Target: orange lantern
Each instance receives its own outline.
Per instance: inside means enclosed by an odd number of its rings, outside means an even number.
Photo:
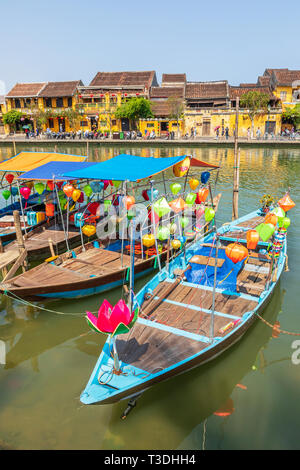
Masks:
[[[248,249],[241,244],[239,243],[231,243],[226,247],[225,252],[226,256],[234,263],[240,262],[248,256]]]
[[[200,204],[201,202],[205,202],[207,198],[209,191],[209,189],[207,188],[202,188],[197,192],[196,204]]]
[[[54,216],[55,208],[54,204],[52,203],[46,203],[45,206],[46,216],[48,217],[52,217]]]
[[[257,231],[253,229],[254,230],[248,230],[247,233],[247,248],[252,250],[256,249],[257,245],[259,241],[259,235]]]
[[[68,198],[71,197],[75,188],[70,184],[67,184],[63,186],[63,190],[66,195]]]
[[[277,225],[278,219],[277,215],[273,214],[274,213],[270,213],[268,214],[267,214],[265,218],[264,223],[269,223],[275,226]]]
[[[288,193],[285,196],[278,201],[278,205],[286,212],[295,207],[295,204],[290,197]]]
[[[96,227],[92,225],[84,225],[82,228],[82,232],[88,237],[93,236],[96,232]]]
[[[199,181],[197,179],[193,178],[192,177],[189,181],[190,188],[193,190],[195,190],[199,184]]]
[[[169,202],[169,205],[175,213],[178,213],[184,210],[187,206],[184,200],[180,197],[179,198],[172,200],[174,201]]]
[[[190,165],[190,158],[188,157],[186,157],[183,161],[178,163],[173,166],[173,170],[174,176],[179,177],[181,177],[185,175],[189,169]]]
[[[47,185],[50,191],[53,191],[54,189],[54,182],[52,180],[48,180],[47,183]]]
[[[129,210],[135,203],[135,198],[132,196],[126,196],[124,201],[126,209],[127,210]]]

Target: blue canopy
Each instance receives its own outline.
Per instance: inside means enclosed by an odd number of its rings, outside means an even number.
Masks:
[[[88,179],[105,180],[130,181],[135,182],[150,177],[163,171],[184,160],[185,156],[156,158],[152,157],[142,157],[124,154],[121,154],[109,160],[95,164],[92,168],[84,168],[74,171],[65,171],[64,176],[73,179],[84,178]]]
[[[71,180],[76,178],[71,178],[62,175],[66,172],[73,170],[81,171],[91,166],[95,166],[97,164],[93,162],[81,162],[59,161],[51,161],[19,176],[19,179],[42,180]]]

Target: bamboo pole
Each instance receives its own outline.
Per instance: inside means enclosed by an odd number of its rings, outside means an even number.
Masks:
[[[20,218],[20,214],[18,210],[14,210],[16,211],[13,211],[14,223],[16,231],[16,236],[19,253],[21,254],[26,250],[23,236],[22,231]],[[25,257],[23,264],[23,272],[25,271],[28,265]]]
[[[239,97],[237,97],[236,102],[236,114],[235,125],[234,148],[234,173],[233,190],[232,213],[232,220],[234,220],[238,218],[238,204],[239,182],[239,164],[238,137],[238,131],[239,109]]]
[[[14,139],[13,141],[14,155],[16,155],[16,143]]]

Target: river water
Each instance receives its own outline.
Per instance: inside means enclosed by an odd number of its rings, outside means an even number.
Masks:
[[[125,421],[119,420],[127,402],[102,406],[83,406],[78,399],[94,367],[105,338],[90,332],[84,318],[78,314],[87,310],[96,311],[105,296],[94,296],[82,300],[50,302],[46,307],[62,313],[58,314],[42,311],[2,296],[0,300],[0,345],[6,347],[6,365],[0,365],[0,446],[18,449],[259,449],[299,449],[299,427],[300,411],[299,402],[300,366],[292,363],[293,343],[298,338],[282,334],[277,338],[272,337],[272,330],[258,320],[239,343],[216,360],[202,367],[158,385],[144,393],[134,410]],[[300,148],[256,148],[252,146],[241,149],[239,209],[240,216],[259,207],[259,198],[266,192],[280,198],[290,186],[292,199],[298,204],[289,214],[291,223],[288,233],[289,272],[285,272],[263,316],[272,323],[279,321],[282,329],[300,332],[300,314],[298,301],[300,272]],[[217,189],[223,193],[217,216],[217,225],[231,219],[231,208],[233,168],[233,149],[217,147],[135,147],[127,146],[90,146],[90,160],[103,160],[119,153],[130,153],[143,156],[169,156],[187,154],[222,166]],[[85,147],[78,144],[58,145],[58,151],[75,154],[84,154]],[[12,156],[12,147],[0,146],[0,160]],[[120,298],[120,290],[116,290],[105,294],[112,304]],[[53,150],[50,146],[33,145],[25,150]],[[145,283],[145,278],[137,283],[137,289]]]

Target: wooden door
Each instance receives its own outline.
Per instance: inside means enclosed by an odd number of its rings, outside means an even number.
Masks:
[[[205,136],[210,136],[210,133],[211,123],[210,119],[204,119],[203,122],[202,131],[202,135]]]

